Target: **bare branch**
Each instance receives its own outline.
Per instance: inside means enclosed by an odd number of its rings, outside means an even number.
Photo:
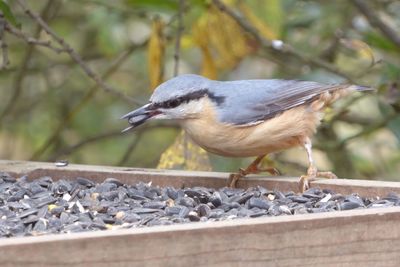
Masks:
[[[313,148],[318,149],[324,151],[327,157],[332,164],[336,174],[340,177],[347,177],[355,175],[355,167],[351,159],[351,155],[349,149],[345,146],[338,148],[337,146],[340,142],[340,138],[334,127],[333,128],[334,124],[329,123],[321,125],[315,138],[319,141],[317,143],[313,143]]]
[[[99,88],[98,84],[94,84],[89,90],[83,97],[66,115],[60,122],[57,127],[54,131],[39,149],[32,154],[31,160],[35,160],[39,158],[57,139],[60,134],[69,124],[72,120],[86,104],[89,101],[94,97]],[[142,47],[146,44],[138,45],[133,45],[130,47],[119,56],[102,75],[102,79],[106,79],[110,76],[128,59],[130,54],[138,48]]]
[[[88,145],[105,139],[116,137],[124,137],[120,130],[108,132],[89,137],[74,144],[70,146],[61,149],[52,154],[48,159],[48,161],[54,161],[58,159],[63,156],[67,156]],[[165,124],[160,124],[156,125],[145,125],[136,130],[133,134],[142,134],[150,130],[160,128],[179,128],[175,125]],[[139,138],[138,135],[135,140]]]
[[[211,0],[217,6],[221,12],[224,12],[236,21],[243,29],[251,34],[264,48],[271,52],[275,54],[283,54],[289,55],[296,58],[306,64],[316,67],[322,68],[330,72],[340,76],[352,82],[352,79],[347,74],[341,71],[335,66],[324,60],[314,57],[309,56],[299,51],[295,50],[289,45],[279,40],[270,41],[261,36],[257,28],[252,25],[244,18],[238,13],[234,10],[227,6],[220,0]]]
[[[351,140],[352,140],[359,137],[368,135],[384,127],[392,120],[398,117],[399,115],[398,113],[394,112],[391,114],[386,116],[381,120],[373,124],[366,127],[362,130],[361,131],[342,140],[340,142],[338,145],[339,148],[343,147],[346,144]]]
[[[2,13],[0,11],[0,47],[2,55],[2,62],[0,65],[0,70],[6,69],[9,64],[8,51],[8,46],[5,40],[5,36],[4,34],[7,23]]]
[[[158,124],[154,125],[145,125],[134,131],[136,135],[136,137],[128,147],[125,151],[125,152],[121,158],[115,165],[120,166],[124,165],[128,161],[130,156],[135,149],[141,138],[142,134],[150,130],[160,128],[170,128],[179,129],[181,128],[177,125],[169,124]]]
[[[8,55],[8,46],[6,42],[5,42],[3,38],[1,38],[0,41],[0,46],[2,53],[2,58],[3,58],[2,62],[0,66],[0,70],[8,69],[7,68],[7,67],[9,64],[10,63]]]
[[[335,119],[340,121],[351,124],[357,124],[363,126],[368,126],[372,124],[373,123],[373,119],[372,121],[371,118],[361,116],[354,114],[349,114],[345,112],[342,113]]]
[[[368,94],[360,94],[342,101],[344,101],[344,102],[342,106],[338,109],[330,120],[331,123],[335,121],[340,119],[340,117],[347,113],[350,106],[361,99],[367,95]]]
[[[139,105],[142,104],[138,101],[116,90],[102,80],[100,76],[95,73],[82,59],[80,55],[62,38],[57,35],[50,27],[40,16],[29,9],[23,0],[16,0],[17,3],[23,8],[24,12],[39,24],[46,33],[48,33],[70,56],[83,70],[86,74],[88,76],[95,81],[96,84],[106,92],[111,94],[124,100],[130,103]]]
[[[121,158],[116,164],[117,166],[121,166],[123,165],[129,160],[130,156],[135,149],[140,140],[143,133],[144,132],[138,132],[136,136],[136,137],[127,148],[125,151],[125,152]]]
[[[35,38],[29,36],[18,29],[9,24],[6,24],[5,29],[6,31],[15,36],[21,39],[22,39],[29,44],[33,45],[42,46],[50,49],[57,53],[66,52],[66,50],[61,48],[58,48],[52,45],[51,42],[52,41],[42,41]]]
[[[34,53],[34,46],[28,46],[21,60],[21,63],[16,74],[15,75],[13,84],[12,93],[7,103],[4,104],[4,108],[0,114],[0,125],[7,114],[11,111],[18,99],[21,94],[22,89],[22,85],[25,76],[27,72],[30,61]],[[46,4],[41,12],[41,16],[45,19],[48,19],[51,7],[56,1],[52,0],[48,0]],[[34,36],[39,36],[41,28],[38,25],[34,31]]]
[[[75,144],[57,151],[51,155],[48,159],[50,161],[54,161],[61,157],[61,156],[65,156],[70,154],[87,145],[98,141],[122,135],[120,130],[117,131],[113,131],[105,133],[90,137]]]
[[[175,48],[174,57],[175,62],[174,69],[174,76],[177,76],[179,72],[179,64],[180,48],[181,36],[184,28],[183,23],[183,15],[185,3],[185,0],[180,0],[179,3],[178,20],[178,26],[176,36]]]
[[[378,16],[373,9],[370,8],[365,0],[353,0],[352,2],[360,11],[367,19],[373,27],[377,28],[390,40],[396,45],[400,48],[400,34],[398,33],[388,25],[383,22]]]

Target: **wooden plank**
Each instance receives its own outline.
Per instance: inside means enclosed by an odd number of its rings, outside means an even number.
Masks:
[[[1,266],[118,266],[267,266],[400,266],[400,207],[382,209],[346,211],[321,214],[299,215],[218,222],[154,227],[149,228],[69,234],[0,240],[0,260]]]
[[[0,239],[0,266],[295,266],[400,266],[400,206],[391,208],[345,211],[328,213],[246,219],[240,219],[232,221],[200,223],[113,231],[91,232],[5,239]],[[79,165],[71,165],[59,168],[50,163],[0,161],[0,171],[7,171],[20,176],[27,175],[32,179],[45,175],[49,175],[55,178],[74,178],[78,176],[84,176],[100,182],[108,177],[115,177],[126,183],[132,183],[140,181],[151,181],[156,185],[189,186],[198,185],[212,187],[220,187],[225,185],[227,173],[170,171]],[[399,183],[390,182],[353,180],[318,181],[317,185],[323,188],[329,188],[341,193],[357,192],[365,196],[384,195],[391,191],[400,193]],[[239,185],[244,187],[259,185],[273,189],[285,190],[297,190],[297,178],[258,176],[243,180]]]
[[[86,165],[71,164],[65,167],[56,167],[53,163],[14,161],[8,161],[0,160],[0,171],[4,171],[20,175],[27,175],[32,179],[47,175],[57,179],[62,178],[74,178],[81,176],[89,178],[99,182],[103,181],[106,177],[113,177],[119,179],[125,183],[134,183],[139,181],[148,182],[152,181],[153,184],[161,186],[173,186],[177,187],[188,186],[202,186],[218,188],[225,186],[228,173],[164,170],[136,168],[114,167]],[[400,194],[400,182],[377,181],[346,179],[336,179],[334,180],[322,180],[313,182],[312,186],[317,186],[323,189],[327,188],[339,193],[344,194],[356,193],[366,197],[385,196],[390,192],[394,192]],[[239,181],[238,186],[244,188],[260,185],[269,189],[278,189],[282,191],[298,191],[298,178],[286,177],[251,176]]]

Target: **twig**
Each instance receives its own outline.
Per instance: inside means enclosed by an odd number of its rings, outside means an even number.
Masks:
[[[354,97],[347,99],[339,110],[337,110],[335,114],[331,117],[330,121],[331,123],[339,119],[344,114],[348,112],[348,108],[356,102],[366,96],[366,94],[361,94]]]
[[[378,130],[387,125],[390,121],[399,116],[399,114],[395,112],[391,113],[393,114],[388,115],[380,121],[379,121],[372,125],[366,127],[361,131],[342,140],[341,140],[337,146],[339,148],[343,147],[349,141],[356,138],[363,136],[368,135]]]
[[[149,17],[148,13],[143,10],[134,8],[126,8],[126,6],[122,5],[118,5],[117,1],[112,1],[94,0],[85,0],[86,3],[101,6],[110,10],[116,11],[125,14],[130,15],[128,16],[134,15],[140,18],[144,18],[149,19]],[[79,3],[77,4],[82,4],[82,0],[73,0],[73,1]]]
[[[396,45],[400,48],[400,34],[399,34],[393,29],[388,25],[384,23],[372,9],[368,6],[367,1],[363,0],[353,0],[352,2],[368,20],[372,26],[377,28],[389,39]]]
[[[39,24],[45,32],[49,34],[70,56],[83,70],[86,74],[88,76],[95,81],[96,84],[106,92],[111,94],[124,100],[130,103],[140,105],[140,102],[116,90],[102,80],[100,76],[95,73],[82,59],[80,55],[67,43],[66,43],[64,39],[58,36],[50,27],[40,16],[29,9],[26,5],[23,0],[16,0],[17,3],[23,8],[24,12]]]
[[[4,37],[3,37],[1,38],[0,39],[0,45],[2,53],[2,58],[3,58],[2,62],[0,66],[0,70],[8,69],[7,68],[7,67],[9,64],[10,63],[8,55],[8,46],[6,42],[4,41]]]
[[[176,34],[175,50],[174,55],[175,64],[174,67],[174,76],[177,76],[179,72],[179,63],[180,49],[181,35],[184,28],[183,27],[183,15],[185,3],[185,0],[179,0],[179,9],[177,17],[178,21],[178,26]]]
[[[331,123],[327,124],[322,124],[316,136],[318,142],[313,144],[314,149],[319,149],[325,152],[329,160],[332,164],[335,171],[335,174],[341,177],[347,177],[355,175],[355,169],[349,150],[346,146],[340,147],[340,150],[337,146],[340,142],[339,137],[334,128],[334,124]]]
[[[142,135],[142,132],[138,132],[140,133],[137,133],[136,137],[131,143],[126,150],[122,157],[116,164],[117,166],[121,166],[125,164],[129,159],[132,152],[133,152],[140,140]]]
[[[299,51],[294,50],[290,45],[286,44],[279,40],[270,41],[266,39],[260,35],[258,29],[252,25],[239,14],[234,10],[227,6],[219,0],[212,0],[214,4],[218,7],[221,12],[224,12],[236,21],[242,28],[248,32],[266,49],[275,53],[282,54],[286,54],[296,58],[301,61],[312,66],[321,68],[325,69],[350,81],[353,81],[347,74],[341,71],[335,66],[325,61],[315,57],[311,57]]]
[[[18,29],[9,24],[6,24],[5,29],[8,32],[19,38],[24,40],[25,41],[29,44],[33,45],[42,46],[50,49],[57,53],[66,52],[66,50],[61,48],[58,48],[52,45],[51,42],[52,41],[42,41],[35,38],[29,36],[24,33]]]
[[[117,166],[121,166],[125,164],[129,159],[130,156],[136,147],[140,140],[142,136],[146,131],[158,128],[174,128],[178,129],[180,128],[176,125],[161,124],[159,125],[147,125],[143,126],[135,131],[136,137],[128,147],[125,152],[123,156],[121,158],[116,164]]]
[[[9,64],[8,51],[8,46],[4,38],[5,38],[4,32],[5,32],[6,27],[7,23],[2,13],[0,11],[0,47],[2,55],[2,62],[0,66],[0,70],[6,69]]]
[[[98,84],[94,84],[79,102],[80,103],[76,104],[60,122],[57,127],[54,131],[39,149],[33,153],[30,160],[36,160],[56,141],[58,137],[65,127],[67,127],[72,120],[92,97],[95,95],[99,88]],[[104,73],[102,76],[102,79],[106,79],[116,71],[125,61],[132,52],[146,44],[138,45],[133,45],[130,47],[119,56]]]
[[[58,151],[57,151],[50,156],[48,157],[48,161],[53,161],[59,159],[60,157],[69,155],[74,152],[75,152],[80,149],[87,145],[91,144],[95,142],[110,138],[117,137],[125,137],[123,136],[125,135],[121,134],[121,130],[112,131],[93,136],[89,137],[86,139],[80,141],[73,145],[63,148]],[[173,125],[164,124],[160,124],[158,125],[145,125],[140,128],[134,132],[132,133],[143,133],[146,131],[151,130],[157,128],[174,128],[177,126]]]
[[[357,124],[363,126],[368,126],[372,124],[374,122],[369,118],[360,116],[353,114],[347,114],[346,112],[342,112],[337,118],[334,119],[336,120],[340,120],[341,122],[345,122],[351,124]]]
[[[177,27],[175,47],[174,58],[175,62],[174,69],[174,76],[177,76],[179,73],[180,48],[181,36],[184,28],[183,21],[183,14],[185,7],[185,0],[179,0],[179,9],[177,15],[177,21],[178,27]],[[188,157],[188,148],[187,135],[185,131],[182,136],[183,138],[183,146],[184,160],[186,164]]]
[[[7,114],[11,111],[18,99],[21,94],[23,81],[28,69],[28,67],[34,51],[34,46],[28,46],[22,59],[18,71],[15,75],[14,81],[13,83],[12,94],[8,101],[4,106],[4,108],[0,114],[0,126]],[[56,2],[52,0],[48,0],[46,4],[41,12],[41,16],[45,19],[47,19],[49,15],[52,4]],[[34,37],[39,36],[41,28],[38,25],[34,31]]]
[[[117,131],[114,131],[97,135],[95,136],[90,137],[75,144],[57,151],[51,155],[48,159],[49,161],[53,161],[58,159],[59,157],[63,156],[68,155],[85,146],[94,142],[113,137],[122,135],[120,130]]]

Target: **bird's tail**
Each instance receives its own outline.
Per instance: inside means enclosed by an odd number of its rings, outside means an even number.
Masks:
[[[356,91],[375,91],[376,89],[372,87],[357,85],[350,85],[348,88],[348,89]]]
[[[326,91],[320,94],[311,105],[313,109],[313,110],[318,111],[330,105],[337,100],[346,96],[355,91],[364,92],[370,91],[374,91],[376,89],[369,87],[365,86],[353,85],[349,85],[343,84],[341,85],[337,85],[330,88]]]

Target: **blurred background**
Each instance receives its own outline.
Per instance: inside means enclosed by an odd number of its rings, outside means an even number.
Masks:
[[[174,123],[150,123],[125,134],[119,132],[128,125],[119,117],[146,102],[152,91],[158,84],[178,74],[195,73],[219,80],[277,78],[311,80],[328,83],[354,83],[373,87],[378,90],[372,94],[357,94],[339,101],[328,110],[314,142],[314,151],[318,167],[322,170],[331,170],[341,177],[389,180],[400,180],[400,90],[400,2],[387,0],[366,1],[360,0],[345,1],[251,0],[60,0],[12,1],[0,0],[0,158],[14,160],[55,161],[65,159],[72,163],[144,167],[152,167],[228,171],[235,171],[249,163],[252,159],[230,159],[207,154],[191,143]],[[307,165],[306,154],[300,147],[275,154],[262,164],[276,166],[284,175],[298,175],[305,172]]]

